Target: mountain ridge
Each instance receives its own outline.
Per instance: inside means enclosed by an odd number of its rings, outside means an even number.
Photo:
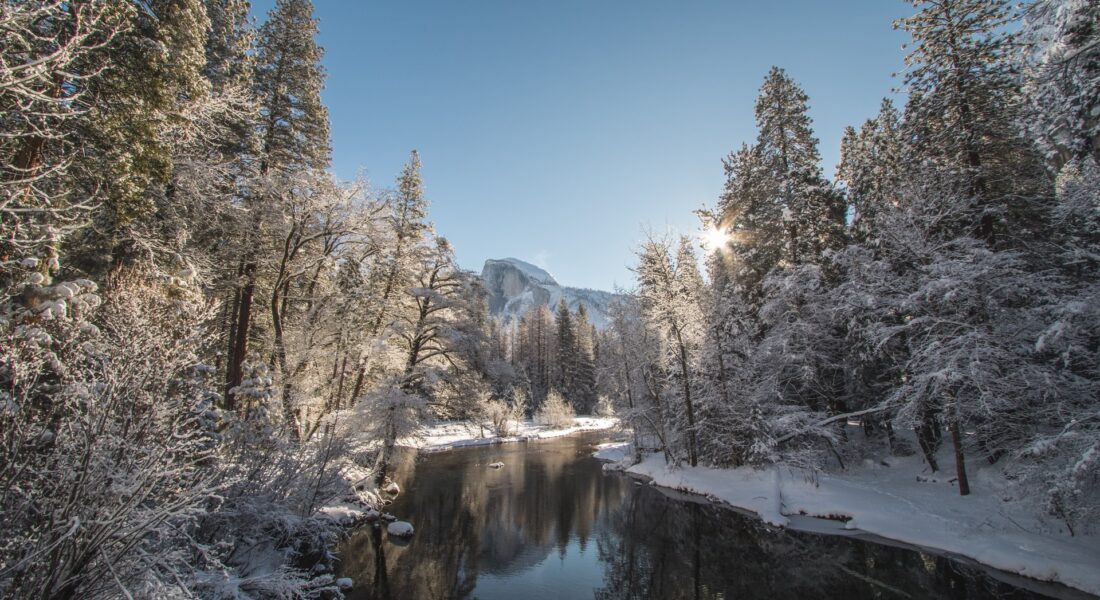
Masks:
[[[546,270],[520,259],[507,257],[486,260],[482,268],[481,277],[489,294],[490,313],[506,324],[517,322],[529,311],[540,305],[546,305],[553,309],[564,298],[571,311],[575,312],[580,304],[584,304],[592,324],[601,329],[608,325],[608,309],[616,294],[601,290],[563,286]]]

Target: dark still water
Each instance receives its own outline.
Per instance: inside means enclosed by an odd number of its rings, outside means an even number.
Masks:
[[[666,493],[621,474],[606,473],[590,454],[605,435],[589,434],[553,440],[460,450],[441,454],[403,457],[397,479],[404,492],[387,510],[416,527],[416,535],[407,542],[389,538],[383,530],[364,525],[341,547],[342,575],[355,579],[351,599],[443,599],[458,598],[538,600],[645,598],[765,598],[771,600],[815,598],[876,598],[1025,599],[1045,597],[1004,582],[981,569],[917,551],[857,539],[771,528],[748,516],[689,497]],[[1022,582],[1030,587],[1063,597],[1081,597],[1071,592]],[[505,466],[497,470],[487,466],[498,460]]]

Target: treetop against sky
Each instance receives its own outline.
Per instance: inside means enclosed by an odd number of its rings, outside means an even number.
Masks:
[[[725,181],[720,159],[756,136],[752,104],[770,67],[781,66],[806,90],[826,176],[832,177],[843,129],[876,115],[879,101],[901,83],[890,75],[901,70],[906,33],[892,30],[891,21],[910,12],[902,1],[862,0],[829,3],[801,0],[774,2],[513,2],[505,0],[470,2],[343,2],[315,0],[328,79],[323,95],[332,119],[333,167],[343,179],[363,172],[375,187],[391,186],[411,148],[420,150],[433,221],[453,241],[460,263],[477,270],[485,259],[515,255],[549,269],[562,284],[603,289],[631,283],[632,252],[643,239],[643,227],[691,234],[699,225],[691,211],[715,204]],[[252,12],[262,22],[274,0],[256,0]]]

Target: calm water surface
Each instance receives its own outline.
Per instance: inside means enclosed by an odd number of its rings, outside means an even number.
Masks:
[[[410,452],[401,457],[397,479],[404,492],[387,510],[416,526],[416,535],[407,542],[388,538],[384,531],[365,525],[341,547],[342,573],[356,581],[350,599],[504,599],[765,598],[771,600],[815,598],[871,599],[924,598],[1023,600],[1048,597],[1081,598],[1072,591],[995,573],[915,550],[852,538],[776,529],[748,516],[689,497],[660,491],[624,475],[602,472],[602,464],[590,456],[596,442],[607,440],[604,434],[587,434],[549,441],[511,444],[416,457]],[[487,467],[496,460],[505,463],[501,470]]]

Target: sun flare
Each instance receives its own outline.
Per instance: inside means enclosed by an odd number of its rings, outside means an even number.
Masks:
[[[731,236],[724,230],[713,225],[707,225],[703,230],[701,236],[702,243],[705,249],[709,252],[713,252],[718,250],[725,246],[730,240]]]

